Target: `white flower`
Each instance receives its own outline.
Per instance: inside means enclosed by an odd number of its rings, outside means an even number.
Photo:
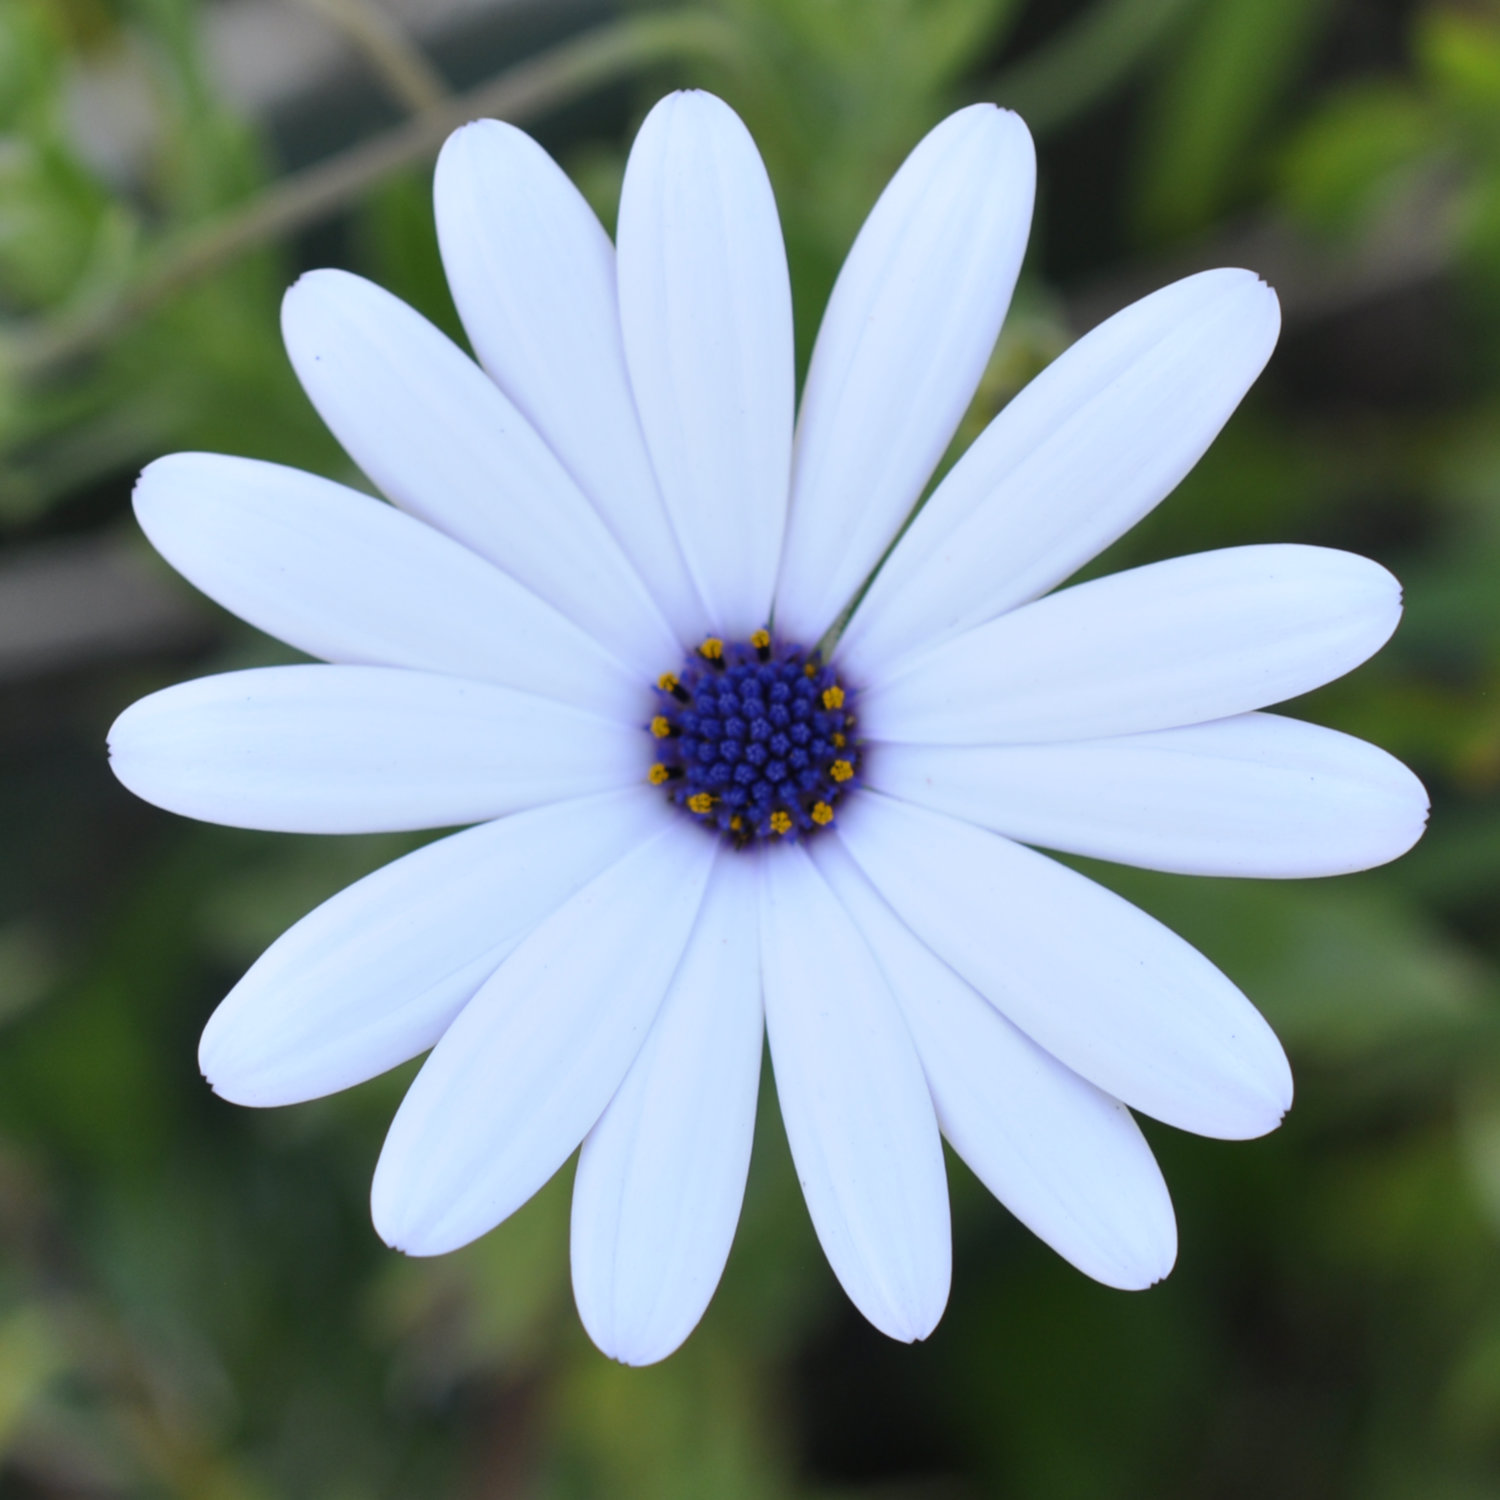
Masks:
[[[948,1296],[951,1238],[940,1132],[1017,1217],[1091,1277],[1133,1289],[1163,1277],[1176,1256],[1173,1209],[1131,1109],[1199,1134],[1239,1139],[1272,1130],[1291,1101],[1291,1073],[1271,1029],[1222,973],[1149,916],[1027,844],[1191,873],[1284,878],[1355,870],[1395,857],[1420,835],[1427,799],[1410,772],[1368,744],[1260,709],[1344,674],[1386,641],[1400,615],[1398,584],[1373,562],[1312,546],[1252,546],[1181,558],[1049,593],[1162,499],[1197,460],[1267,360],[1279,328],[1275,296],[1247,271],[1212,270],[1144,298],[1076,344],[1005,408],[942,483],[877,574],[826,664],[809,655],[885,554],[946,448],[990,355],[1023,256],[1034,185],[1033,147],[1015,115],[978,105],[940,123],[898,171],[854,244],[823,320],[793,441],[793,338],[786,264],[771,187],[744,125],[713,96],[681,92],[651,112],[628,160],[616,250],[564,174],[520,131],[480,121],[449,140],[436,171],[436,210],[447,276],[480,365],[375,285],[336,271],[305,276],[285,298],[285,343],[308,396],[391,506],[300,471],[218,455],[178,454],[149,466],[135,495],[141,526],[175,568],[240,617],[325,662],[212,676],[152,695],[122,714],[110,737],[115,773],[139,795],[182,814],[243,827],[330,833],[474,825],[392,863],[320,906],[275,943],[219,1007],[203,1035],[201,1066],[219,1094],[247,1105],[289,1104],[345,1088],[432,1049],[394,1120],[373,1181],[374,1224],[390,1244],[422,1256],[460,1247],[511,1214],[582,1145],[573,1197],[572,1272],[581,1317],[600,1348],[632,1364],[661,1359],[701,1317],[726,1260],[746,1180],[765,1023],[787,1132],[814,1226],[841,1284],[872,1323],[900,1340],[930,1333]]]

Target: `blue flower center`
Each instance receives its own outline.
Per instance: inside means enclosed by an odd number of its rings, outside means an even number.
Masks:
[[[736,848],[808,836],[834,823],[839,801],[859,784],[860,755],[849,692],[816,654],[794,644],[777,642],[763,629],[742,643],[710,638],[686,659],[680,672],[664,674],[656,684],[660,708],[648,727],[657,742],[658,758],[648,774],[687,815],[716,831]]]

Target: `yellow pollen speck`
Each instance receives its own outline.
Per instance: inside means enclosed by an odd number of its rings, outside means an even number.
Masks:
[[[846,743],[846,739],[844,735],[836,732],[831,735],[830,739],[833,745],[837,748],[843,748]]]
[[[653,718],[650,725],[651,734],[659,739],[668,737],[671,732],[671,723],[665,716],[658,715]]]
[[[719,638],[711,637],[704,640],[699,649],[701,655],[707,660],[714,661],[722,659],[723,653],[723,641]]]
[[[789,813],[779,810],[771,814],[770,823],[771,830],[779,835],[784,835],[792,829],[792,819]]]
[[[835,685],[826,689],[821,696],[825,709],[832,710],[842,708],[845,700],[844,690],[839,686]]]
[[[743,819],[738,815],[734,815],[730,821],[730,827],[731,831],[738,832],[743,828]]]
[[[657,685],[662,691],[670,693],[678,686],[678,679],[675,674],[669,672],[661,675],[658,681]]]
[[[708,813],[712,808],[716,800],[712,794],[705,792],[700,792],[687,799],[687,806],[693,813],[701,815]]]
[[[663,785],[669,778],[668,768],[660,762],[652,765],[648,773],[648,781],[655,786]]]
[[[763,628],[753,633],[750,638],[750,644],[759,651],[771,646],[771,634]]]
[[[826,825],[833,820],[833,808],[826,802],[818,801],[811,810],[811,817],[816,824]]]
[[[813,677],[816,672],[816,668],[814,664],[810,662],[804,665],[804,672],[806,676]]]
[[[852,763],[845,759],[839,759],[832,763],[829,769],[829,773],[836,782],[843,782],[849,780],[854,773]]]

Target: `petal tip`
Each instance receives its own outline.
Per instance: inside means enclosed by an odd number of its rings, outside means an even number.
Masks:
[[[265,1077],[257,1077],[253,1068],[236,1068],[231,1048],[209,1042],[207,1046],[200,1042],[198,1062],[201,1074],[212,1092],[227,1103],[243,1108],[261,1109],[281,1107],[305,1101],[311,1095],[267,1087]]]
[[[445,140],[439,152],[439,162],[445,156],[476,142],[486,135],[499,136],[505,133],[504,122],[484,117],[476,117],[465,122],[454,129]]]
[[[590,1329],[590,1336],[604,1354],[626,1368],[639,1369],[658,1364],[675,1352],[685,1340],[686,1334],[673,1337],[652,1337],[647,1334],[619,1337],[606,1341],[599,1338]]]
[[[304,272],[286,288],[282,298],[281,317],[284,338],[289,339],[298,320],[325,309],[330,299],[340,296],[354,296],[380,290],[357,274],[335,267],[319,267]]]
[[[422,1200],[423,1181],[418,1164],[405,1162],[396,1169],[384,1151],[376,1166],[371,1185],[370,1200],[371,1222],[377,1234],[389,1247],[413,1258],[429,1258],[451,1253],[474,1241],[507,1216],[477,1220],[472,1213],[455,1212],[453,1206]],[[398,1114],[393,1133],[401,1122]],[[392,1138],[387,1135],[387,1152]]]
[[[926,1341],[935,1331],[946,1308],[946,1296],[943,1303],[934,1310],[913,1309],[903,1318],[899,1332],[892,1332],[891,1336],[899,1341],[910,1345]]]
[[[1163,1231],[1158,1241],[1147,1248],[1141,1259],[1139,1289],[1146,1290],[1165,1281],[1175,1268],[1179,1247],[1175,1216],[1169,1208],[1163,1227]]]
[[[178,469],[184,467],[186,462],[202,456],[191,452],[178,452],[161,456],[152,460],[143,466],[134,483],[132,492],[133,498],[138,497],[145,487],[154,487],[166,476]]]
[[[727,127],[748,137],[748,129],[736,111],[721,97],[707,90],[695,88],[683,88],[664,95],[648,113],[637,138],[638,142],[647,136],[648,128],[672,131],[687,129],[713,130]]]
[[[314,288],[314,278],[320,279],[324,276],[326,267],[302,272],[284,291],[281,305],[283,319],[294,304],[302,302]]]
[[[387,1247],[403,1254],[418,1256],[421,1252],[413,1243],[415,1237],[412,1227],[400,1210],[400,1206],[393,1200],[378,1164],[372,1184],[370,1205],[372,1226],[378,1236]]]
[[[152,528],[176,514],[182,514],[191,522],[192,516],[183,501],[193,499],[209,499],[202,488],[212,482],[211,470],[216,464],[224,468],[244,466],[248,461],[219,454],[184,451],[161,456],[146,464],[137,476],[131,492],[132,510],[147,537],[158,552],[163,551]],[[192,496],[184,494],[185,486],[194,486]]]
[[[106,733],[106,755],[112,772],[129,790],[135,790],[127,770],[121,763],[132,748],[131,739],[138,717],[137,711],[142,703],[148,700],[142,699],[129,706],[117,716]]]
[[[1289,1068],[1284,1079],[1257,1093],[1256,1097],[1246,1097],[1226,1127],[1221,1138],[1235,1140],[1251,1140],[1261,1138],[1272,1133],[1282,1124],[1292,1105],[1292,1082]]]
[[[509,122],[489,117],[478,117],[461,124],[450,133],[439,151],[435,172],[438,179],[447,178],[455,171],[471,170],[482,166],[484,154],[510,151],[515,148],[528,146],[540,149],[527,133]]]
[[[933,1275],[927,1285],[911,1288],[905,1296],[883,1296],[878,1306],[872,1306],[862,1300],[859,1305],[862,1313],[883,1334],[895,1341],[907,1344],[923,1342],[935,1331],[946,1309],[951,1285],[951,1264],[941,1277]]]
[[[258,1065],[249,1054],[245,1039],[234,1035],[231,1028],[215,1022],[223,1006],[210,1019],[200,1040],[198,1059],[199,1070],[212,1092],[227,1103],[244,1108],[266,1109],[300,1103],[317,1096],[316,1092],[286,1086],[293,1081],[283,1076],[278,1087],[277,1070]]]
[[[926,139],[940,139],[946,142],[944,149],[954,149],[964,142],[983,142],[998,155],[992,165],[1005,164],[1010,157],[1019,157],[1034,180],[1035,172],[1035,149],[1034,140],[1024,118],[1014,110],[986,101],[981,101],[954,112],[936,125]]]
[[[200,1072],[212,1092],[227,1103],[245,1108],[265,1107],[265,1102],[255,1098],[251,1092],[238,1084],[219,1067],[205,1064],[200,1057]]]

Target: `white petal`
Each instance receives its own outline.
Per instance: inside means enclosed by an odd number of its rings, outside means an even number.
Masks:
[[[618,281],[625,354],[645,436],[670,516],[715,629],[741,638],[767,623],[785,523],[793,420],[794,382],[791,303],[786,262],[774,197],[758,152],[742,122],[721,100],[702,92],[678,92],[660,100],[641,127],[628,160],[618,215]]]
[[[762,864],[761,939],[767,1028],[779,1099],[791,1151],[817,1236],[839,1281],[864,1316],[888,1336],[908,1342],[928,1336],[945,1307],[951,1275],[951,1239],[944,1163],[933,1105],[908,1029],[874,958],[853,923],[804,850],[795,846],[772,851]]]
[[[517,813],[441,839],[386,865],[324,902],[274,942],[216,1009],[204,1032],[198,1056],[202,1070],[218,1094],[242,1106],[284,1105],[330,1094],[377,1075],[431,1048],[466,1002],[526,935],[583,885],[660,827],[670,812],[647,787]]]
[[[284,832],[341,833],[423,829],[482,821],[530,806],[641,782],[649,755],[642,730],[602,719],[558,703],[490,684],[379,667],[309,665],[258,669],[203,678],[166,689],[136,702],[117,719],[108,736],[112,770],[133,793],[163,808],[205,821]]]
[[[1424,828],[1429,804],[1421,783],[1398,760],[1362,740],[1270,713],[1246,715],[1151,733],[1082,742],[995,746],[889,745],[870,748],[863,769],[868,784],[894,796],[983,825],[1025,843],[1151,868],[1189,874],[1271,878],[1322,876],[1362,870],[1396,858],[1414,844]]]
[[[1275,294],[1248,271],[1222,269],[1190,277],[1133,304],[1082,338],[1034,380],[996,417],[935,491],[883,567],[849,626],[840,649],[856,673],[993,617],[1053,588],[1136,523],[1180,482],[1207,449],[1269,358],[1280,328]]]
[[[452,134],[438,158],[434,184],[437,230],[449,286],[475,353],[490,376],[545,439],[606,522],[684,643],[703,635],[706,617],[666,514],[642,435],[626,368],[618,314],[614,247],[590,207],[559,166],[526,133],[499,121],[480,119]]]
[[[1007,309],[1029,233],[1035,182],[1035,151],[1020,117],[981,103],[960,111],[939,124],[912,152],[873,208],[845,262],[822,322],[805,386],[797,435],[791,512],[783,571],[777,587],[776,616],[780,632],[809,643],[816,640],[868,575],[916,503],[979,384]]]
[[[651,680],[681,655],[679,645],[615,540],[543,440],[486,375],[435,327],[381,288],[344,271],[322,270],[304,275],[285,295],[282,318],[284,339],[298,378],[326,424],[375,485],[397,505],[477,552],[588,631],[624,663]]]
[[[648,1365],[673,1352],[696,1326],[719,1282],[738,1221],[750,1159],[762,1054],[763,1017],[755,910],[755,867],[748,858],[719,858],[689,945],[640,1053],[608,1107],[583,1144],[574,1185],[572,1219],[572,1280],[582,1322],[601,1350],[628,1365]]]
[[[149,464],[134,491],[135,514],[154,547],[189,581],[244,620],[305,652],[331,662],[405,667],[497,682],[638,722],[649,710],[649,693],[586,632],[480,557],[427,525],[368,496],[293,468],[216,454],[182,453]]]
[[[716,842],[683,820],[677,819],[595,879],[531,933],[460,1013],[428,1058],[393,1120],[375,1174],[371,1194],[375,1228],[390,1245],[416,1255],[441,1254],[467,1243],[507,1217],[551,1177],[599,1118],[642,1045],[687,944],[718,849]]]
[[[1399,583],[1378,564],[1345,552],[1299,545],[1266,545],[1199,553],[1116,574],[1058,592],[906,660],[862,696],[861,717],[866,736],[908,743],[1030,743],[1135,733],[1222,718],[1289,699],[1341,676],[1373,654],[1393,633],[1402,609]]]
[[[1165,1276],[1176,1258],[1176,1228],[1170,1198],[1152,1153],[1127,1109],[1074,1073],[1019,1031],[921,943],[876,893],[837,839],[818,839],[813,846],[814,859],[869,944],[902,1008],[929,1082],[943,1133],[979,1178],[1024,1224],[1078,1268],[1103,1283],[1125,1289],[1142,1289]]]
[[[1275,1035],[1238,989],[1204,957],[1147,914],[1069,868],[985,830],[864,790],[840,814],[841,837],[873,884],[922,941],[1029,1036],[1070,1068],[1136,1110],[1195,1133],[1223,1138],[1251,1138],[1275,1128],[1291,1101],[1291,1073]]]

